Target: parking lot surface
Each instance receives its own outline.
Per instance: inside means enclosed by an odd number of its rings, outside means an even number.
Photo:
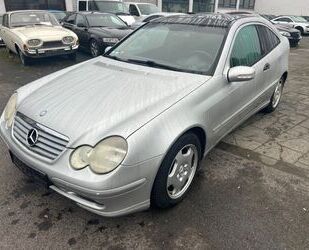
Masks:
[[[309,59],[309,38],[305,37],[299,48],[291,50],[289,78],[280,107],[274,114],[257,114],[225,138],[205,159],[193,186],[186,199],[180,205],[168,210],[151,209],[147,211],[119,218],[104,218],[90,213],[80,208],[72,202],[51,191],[40,189],[15,168],[11,162],[6,147],[0,142],[0,249],[86,248],[129,249],[135,248],[172,249],[186,248],[193,249],[241,249],[245,248],[256,249],[309,249],[309,243]],[[0,110],[2,111],[12,92],[19,87],[42,76],[73,64],[70,60],[59,57],[37,61],[28,67],[22,66],[17,57],[8,54],[4,49],[0,49]],[[79,53],[77,60],[82,61],[88,59],[87,55]]]

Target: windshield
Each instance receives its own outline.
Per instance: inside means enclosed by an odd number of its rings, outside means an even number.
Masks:
[[[151,14],[160,12],[159,8],[156,6],[152,4],[137,4],[140,11],[142,15],[149,15]]]
[[[307,20],[304,18],[299,16],[295,16],[291,18],[296,22],[306,22],[307,24]]]
[[[127,25],[115,15],[105,14],[94,14],[92,15],[87,15],[86,17],[90,27],[118,27],[116,28],[123,27],[127,27]]]
[[[216,63],[219,52],[224,40],[226,32],[226,28],[209,27],[184,24],[174,24],[151,23],[138,30],[130,36],[109,53],[106,57],[111,57],[118,60],[142,64],[152,67],[164,68],[172,70],[194,73],[212,75],[216,67]]]
[[[3,16],[1,14],[0,17],[0,27],[2,24]]]
[[[111,13],[118,14],[129,14],[129,12],[128,8],[123,2],[113,1],[93,1],[89,2],[89,10],[94,11],[98,11]]]
[[[48,25],[50,26],[55,25],[59,25],[59,24],[53,15],[46,12],[17,12],[19,13],[15,13],[11,14],[11,21],[10,23],[11,27],[17,27],[31,25]]]
[[[52,12],[52,13],[58,21],[61,21],[65,16],[66,18],[66,13],[64,12]]]

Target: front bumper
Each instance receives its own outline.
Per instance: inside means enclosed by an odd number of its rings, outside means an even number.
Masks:
[[[79,46],[77,45],[73,45],[75,46],[69,46],[50,48],[45,48],[29,49],[25,50],[24,53],[27,57],[35,58],[39,58],[46,57],[62,55],[71,54],[76,52]]]
[[[87,168],[79,171],[73,170],[69,165],[69,159],[72,149],[66,149],[60,157],[54,161],[49,163],[40,159],[24,147],[14,138],[10,129],[6,129],[3,122],[0,121],[0,135],[12,153],[25,164],[31,168],[47,175],[50,182],[49,188],[66,197],[74,201],[78,205],[94,213],[104,216],[110,217],[119,216],[147,209],[150,205],[150,196],[153,183],[163,156],[156,157],[144,162],[130,166],[120,166],[110,173],[103,175],[97,175]]]

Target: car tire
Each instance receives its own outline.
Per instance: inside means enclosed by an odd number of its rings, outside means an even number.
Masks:
[[[90,52],[92,57],[96,57],[100,55],[101,55],[101,49],[99,44],[95,39],[91,39],[89,43]]]
[[[304,29],[301,27],[296,27],[295,29],[299,30],[301,33],[301,35],[304,35]]]
[[[68,55],[68,58],[73,61],[76,61],[77,55],[77,53],[75,52],[73,53]]]
[[[18,55],[22,64],[25,66],[29,65],[30,63],[30,58],[26,56],[19,50],[17,51],[18,53]]]
[[[170,149],[164,159],[159,169],[154,182],[151,194],[151,206],[159,208],[169,208],[181,202],[189,190],[192,185],[192,183],[199,165],[202,153],[202,147],[199,138],[193,133],[186,133],[178,139]]]
[[[270,113],[275,111],[279,105],[282,96],[284,85],[285,80],[284,77],[281,77],[281,78],[277,84],[273,94],[270,100],[270,103],[262,110],[266,113]]]

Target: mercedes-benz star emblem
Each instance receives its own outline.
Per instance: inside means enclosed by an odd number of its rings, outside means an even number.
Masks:
[[[27,141],[28,143],[31,147],[35,145],[38,139],[38,131],[36,129],[32,128],[33,129],[30,129],[27,135]]]

